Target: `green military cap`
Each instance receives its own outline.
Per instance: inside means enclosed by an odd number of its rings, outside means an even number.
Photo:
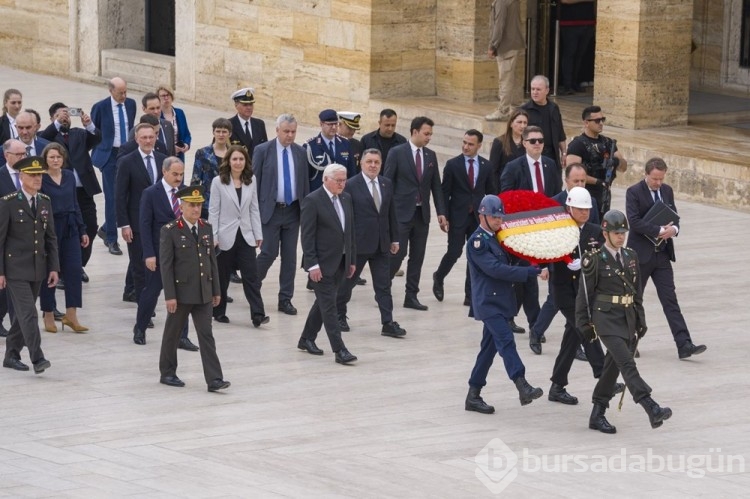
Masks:
[[[22,159],[15,164],[14,167],[15,170],[28,174],[41,174],[46,173],[46,164],[44,160],[41,156],[30,156]]]
[[[205,187],[202,185],[197,185],[195,186],[189,186],[177,191],[176,196],[185,202],[196,203],[203,203],[205,200],[204,195]]]

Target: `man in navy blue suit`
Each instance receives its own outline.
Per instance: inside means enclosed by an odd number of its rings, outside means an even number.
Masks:
[[[336,111],[332,109],[326,109],[319,113],[321,132],[307,141],[303,146],[306,150],[309,165],[310,193],[322,185],[322,173],[327,165],[335,163],[346,166],[348,179],[356,174],[355,158],[348,140],[338,135],[339,117]]]
[[[91,118],[94,125],[102,134],[102,139],[92,152],[92,162],[102,173],[104,195],[105,199],[105,224],[99,229],[99,235],[103,236],[111,254],[121,255],[122,252],[117,241],[117,221],[115,203],[115,186],[117,157],[119,148],[127,142],[128,132],[135,126],[136,104],[134,100],[127,97],[127,84],[122,78],[116,77],[107,82],[110,96],[98,102],[92,107]]]
[[[35,115],[27,111],[23,111],[18,114],[16,118],[16,128],[18,132],[18,138],[24,145],[26,152],[26,156],[40,156],[44,148],[50,142],[42,138],[38,138],[36,135],[39,125]],[[5,158],[2,158],[2,164],[5,164]]]
[[[145,274],[145,285],[138,302],[137,319],[134,328],[134,338],[141,336],[145,342],[145,331],[155,310],[159,295],[163,287],[159,266],[159,245],[161,228],[168,223],[180,218],[182,213],[177,192],[183,187],[184,169],[184,164],[178,157],[170,156],[165,159],[161,166],[163,178],[143,191],[140,203],[140,230],[142,251],[146,269]],[[178,344],[178,348],[191,351],[199,350],[188,338],[188,330],[186,321]]]

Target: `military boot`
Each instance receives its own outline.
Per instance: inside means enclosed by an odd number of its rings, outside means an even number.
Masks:
[[[522,406],[529,404],[534,400],[541,397],[543,394],[543,390],[537,387],[533,387],[526,381],[524,377],[518,377],[514,382],[518,390],[520,402]]]
[[[485,414],[491,414],[495,411],[494,407],[487,404],[485,402],[480,395],[481,388],[475,387],[470,387],[465,402],[465,410],[469,411],[473,411]]]
[[[665,420],[669,419],[672,415],[671,409],[667,407],[662,408],[650,397],[645,397],[638,402],[644,409],[648,415],[650,422],[652,428],[657,428],[661,426]]]
[[[600,404],[594,403],[589,421],[589,428],[597,430],[603,433],[612,434],[616,433],[616,427],[610,424],[605,417],[606,408]]]

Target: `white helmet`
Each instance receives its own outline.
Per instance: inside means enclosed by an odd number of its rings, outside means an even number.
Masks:
[[[571,189],[568,193],[566,202],[566,206],[578,208],[583,209],[592,209],[592,203],[590,194],[586,188],[576,186]]]

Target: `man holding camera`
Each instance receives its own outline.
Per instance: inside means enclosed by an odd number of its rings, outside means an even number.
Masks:
[[[582,163],[586,168],[587,175],[586,182],[586,187],[598,205],[600,219],[610,208],[610,195],[609,190],[616,176],[616,172],[624,172],[627,168],[627,162],[617,148],[616,141],[601,134],[606,119],[599,106],[589,106],[582,111],[583,127],[583,133],[570,142],[567,149],[566,166],[575,163]]]

